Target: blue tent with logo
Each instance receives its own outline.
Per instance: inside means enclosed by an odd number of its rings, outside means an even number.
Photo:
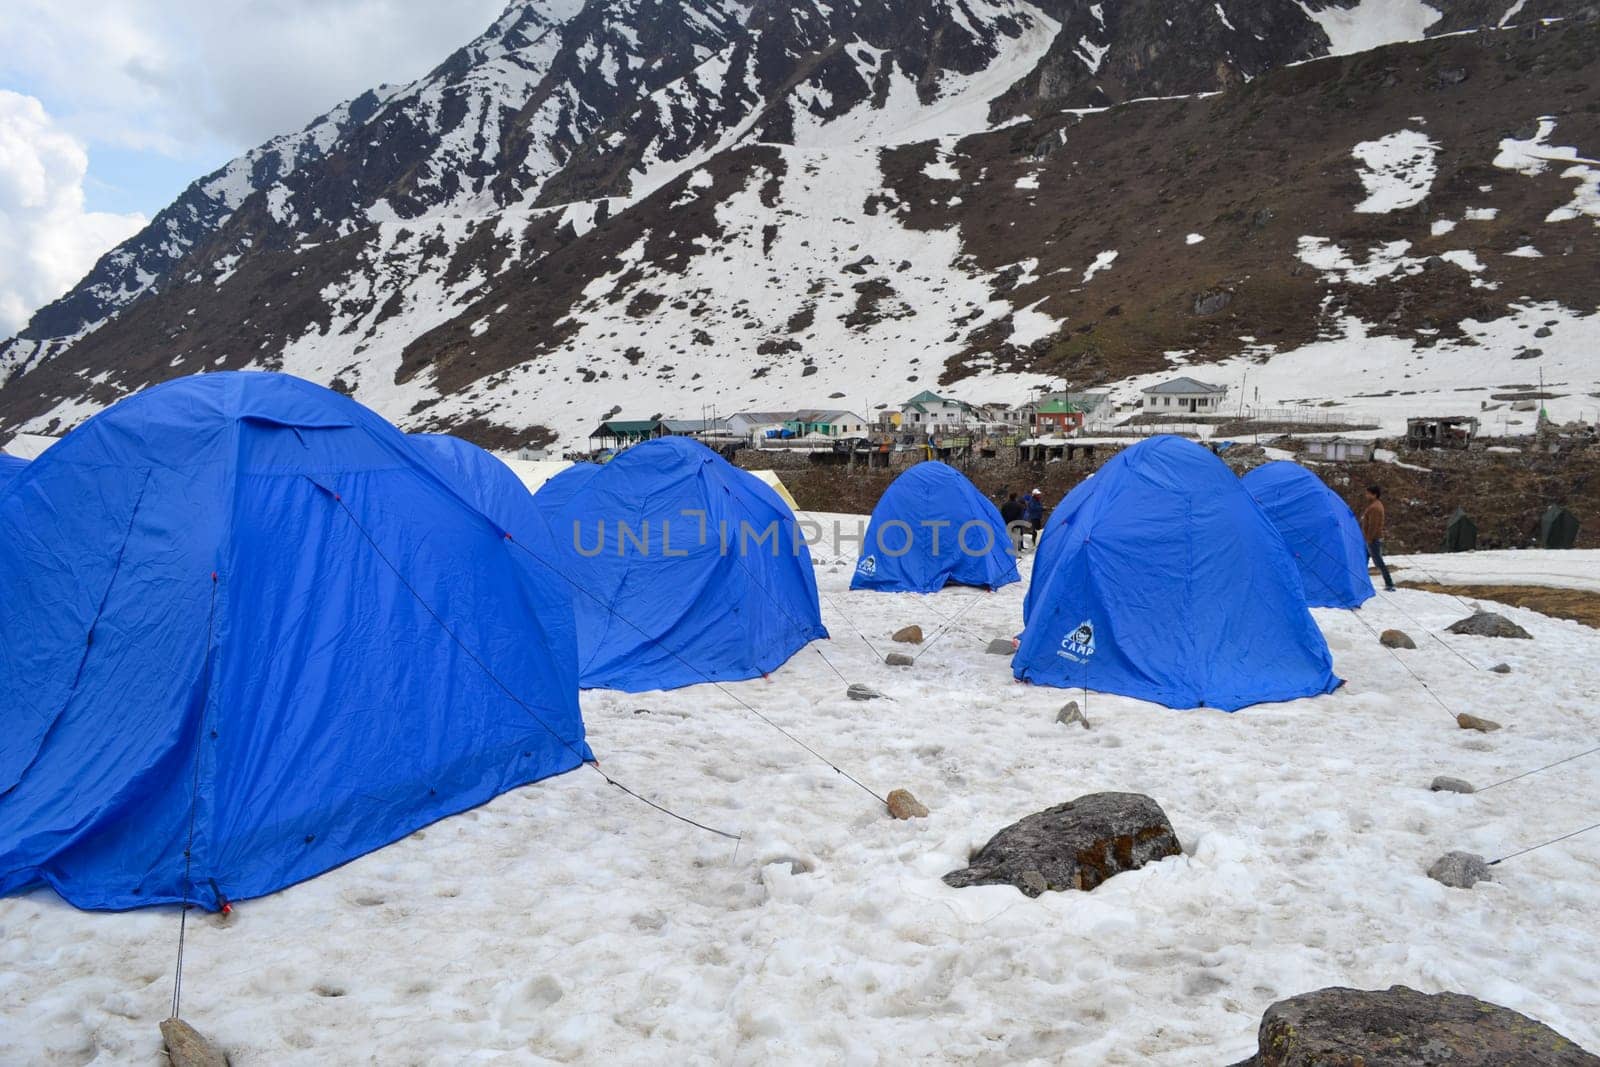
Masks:
[[[1139,443],[1114,457],[1063,501],[1042,538],[1025,607],[1025,628],[1013,664],[1015,677],[1028,682],[1117,693],[1177,708],[1205,706],[1231,711],[1254,703],[1288,700],[1332,691],[1338,686],[1327,645],[1306,604],[1298,568],[1277,530],[1228,467],[1203,447],[1181,438],[1161,436]]]
[[[994,589],[1020,580],[1012,543],[999,512],[966,476],[943,462],[927,461],[908,468],[889,485],[872,513],[850,588],[897,592],[933,593],[951,584]]]
[[[0,894],[46,883],[79,908],[118,909],[189,900],[212,909],[306,879],[514,787],[574,768],[590,756],[579,711],[574,627],[567,593],[434,471],[397,429],[350,399],[286,375],[219,373],[173,381],[124,401],[82,425],[0,490],[0,808]]]
[[[1359,522],[1347,504],[1312,472],[1297,463],[1277,460],[1250,471],[1242,479],[1244,486],[1282,535],[1299,568],[1308,604],[1315,607],[1356,608],[1375,594],[1367,569],[1366,553]]]
[[[696,441],[667,436],[634,445],[602,466],[578,465],[548,481],[533,498],[546,525],[552,566],[583,592],[574,594],[582,686],[635,692],[757,677],[776,669],[812,640],[825,638],[810,554],[794,514],[770,487]]]

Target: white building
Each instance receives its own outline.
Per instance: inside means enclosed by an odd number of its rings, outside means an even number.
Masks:
[[[1227,386],[1212,385],[1187,377],[1180,377],[1142,390],[1142,406],[1145,411],[1166,414],[1219,414],[1228,392]]]
[[[924,391],[901,405],[902,429],[914,431],[927,431],[965,427],[971,423],[981,421],[975,408],[964,401],[941,397],[929,391]]]

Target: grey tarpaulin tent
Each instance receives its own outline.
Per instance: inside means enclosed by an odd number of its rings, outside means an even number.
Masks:
[[[1541,517],[1538,528],[1537,543],[1540,548],[1559,549],[1569,549],[1574,547],[1579,531],[1579,522],[1569,511],[1558,505],[1552,505]]]
[[[1476,547],[1477,539],[1477,527],[1473,520],[1465,513],[1464,509],[1458,507],[1447,523],[1444,542],[1444,551],[1449,552],[1473,551]]]

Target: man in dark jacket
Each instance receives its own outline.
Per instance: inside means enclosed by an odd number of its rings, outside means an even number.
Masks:
[[[1014,551],[1020,551],[1021,545],[1021,525],[1023,521],[1024,507],[1017,497],[1017,493],[1009,493],[1006,501],[1000,508],[1000,514],[1007,531],[1010,536]]]
[[[1034,546],[1037,547],[1039,536],[1043,526],[1044,510],[1042,491],[1036,487],[1027,499],[1023,509],[1023,518],[1031,530]]]
[[[1385,583],[1386,590],[1392,592],[1396,589],[1384,559],[1382,541],[1385,533],[1386,513],[1381,499],[1382,491],[1381,486],[1373,485],[1367,488],[1368,505],[1362,514],[1360,522],[1369,560],[1377,567]]]

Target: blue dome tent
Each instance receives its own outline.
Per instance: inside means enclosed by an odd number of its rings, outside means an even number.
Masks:
[[[908,468],[889,485],[872,513],[851,588],[896,592],[932,593],[952,584],[994,589],[1020,580],[1012,543],[999,512],[962,473],[939,461],[926,461]]]
[[[265,894],[327,870],[514,787],[574,768],[590,757],[578,708],[574,625],[566,592],[432,470],[398,430],[352,400],[281,374],[221,373],[181,379],[125,400],[76,429],[0,492],[0,723],[0,894],[46,883],[79,908],[118,909],[189,900],[208,908]]]
[[[29,466],[29,461],[6,454],[0,453],[0,488]]]
[[[1012,665],[1016,677],[1027,682],[1117,693],[1178,708],[1203,706],[1227,710],[1330,692],[1338,686],[1328,648],[1306,605],[1298,568],[1276,529],[1227,466],[1199,444],[1164,435],[1138,444],[1117,455],[1065,499],[1042,538],[1025,606],[1025,629]]]
[[[546,525],[553,566],[586,592],[574,594],[582,686],[635,692],[758,677],[775,669],[811,641],[829,636],[822,624],[810,554],[794,515],[771,488],[695,441],[667,436],[635,445],[602,466],[579,465],[548,481],[533,498]]]
[[[1242,477],[1243,485],[1281,533],[1299,568],[1309,606],[1355,609],[1375,594],[1368,572],[1365,549],[1359,523],[1348,505],[1309,469],[1290,461],[1276,461],[1254,469]]]

